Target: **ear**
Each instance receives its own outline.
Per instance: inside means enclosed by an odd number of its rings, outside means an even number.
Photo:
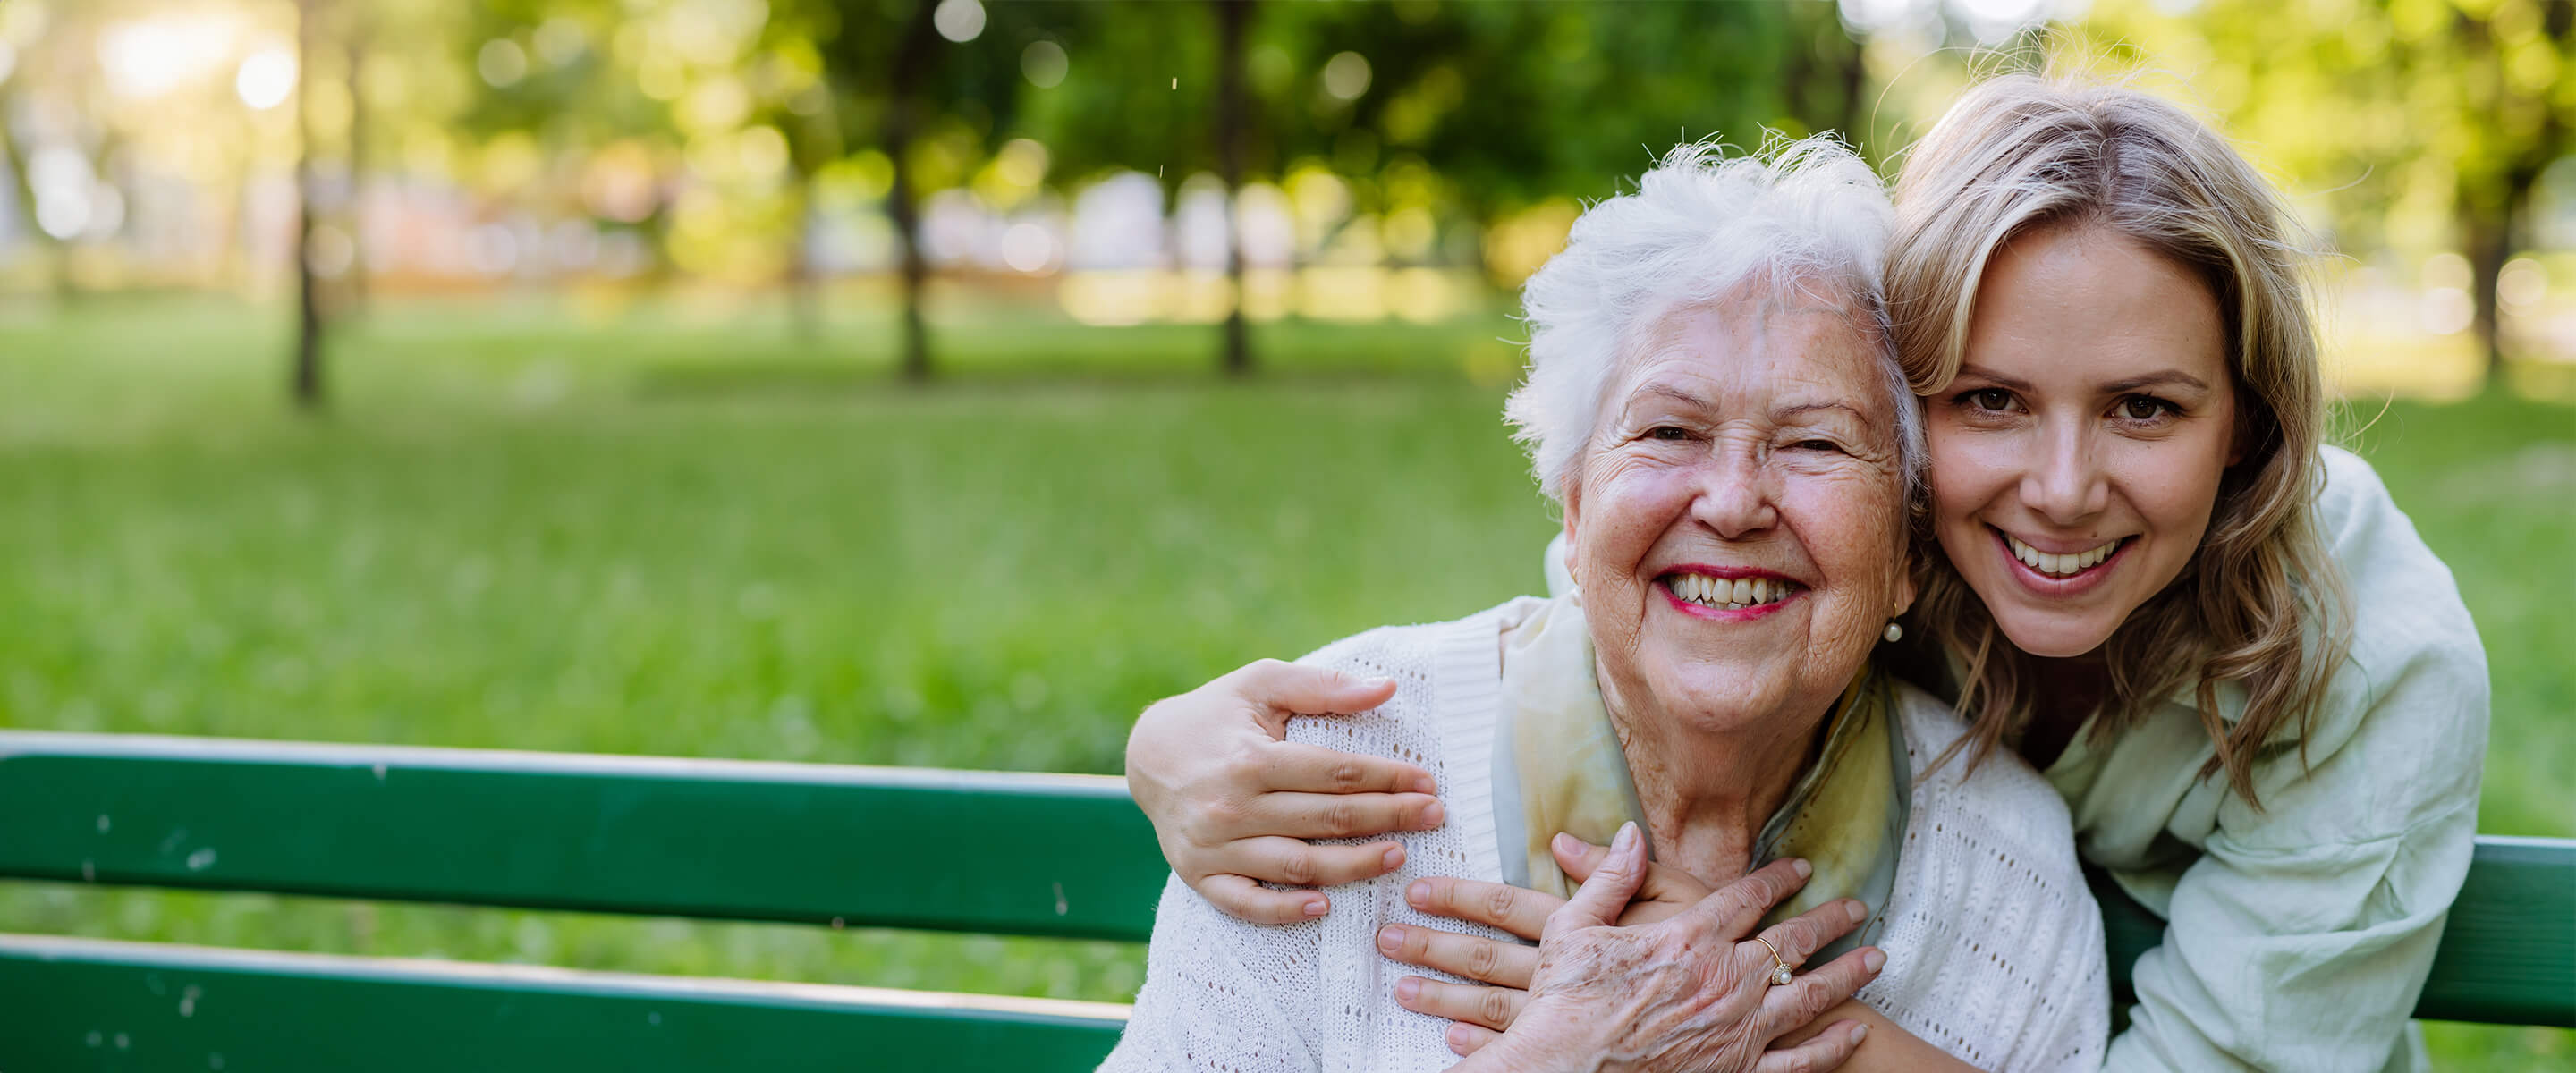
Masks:
[[[1581,488],[1579,483],[1570,479],[1561,486],[1561,529],[1564,536],[1569,566],[1579,531]]]
[[[1901,557],[1895,595],[1894,610],[1890,618],[1902,616],[1919,597],[1913,568],[1912,553]]]

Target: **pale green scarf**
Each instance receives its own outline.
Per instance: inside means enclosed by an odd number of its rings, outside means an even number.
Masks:
[[[1520,601],[1502,624],[1502,699],[1494,756],[1494,815],[1505,882],[1567,898],[1574,887],[1554,861],[1547,842],[1561,830],[1596,844],[1607,844],[1624,821],[1646,825],[1621,745],[1598,691],[1590,637],[1576,591],[1550,599]],[[1805,887],[1765,918],[1766,925],[1840,897],[1858,897],[1871,911],[1870,921],[1809,959],[1810,965],[1874,940],[1881,931],[1908,815],[1911,774],[1894,716],[1891,687],[1883,676],[1865,667],[1831,714],[1823,747],[1756,839],[1753,856],[1756,865],[1789,855],[1808,859],[1816,871]]]

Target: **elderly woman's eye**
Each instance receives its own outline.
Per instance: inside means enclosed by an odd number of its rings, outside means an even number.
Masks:
[[[2142,395],[2131,395],[2124,399],[2118,407],[2120,415],[2134,421],[2153,421],[2178,410],[2172,403],[2154,396]]]
[[[1805,439],[1792,444],[1793,449],[1835,452],[1839,453],[1843,451],[1842,445],[1834,441],[1823,439]]]
[[[1673,441],[1684,440],[1689,437],[1689,431],[1680,427],[1668,425],[1663,425],[1650,428],[1645,436],[1649,439]]]

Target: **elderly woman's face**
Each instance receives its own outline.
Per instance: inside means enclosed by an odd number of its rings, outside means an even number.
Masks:
[[[1565,520],[1570,560],[1596,644],[1603,686],[1622,708],[1644,703],[1724,724],[1791,712],[1820,715],[1859,670],[1888,620],[1913,599],[1902,556],[1903,492],[1894,409],[1865,333],[1851,314],[1797,288],[1755,280],[1708,304],[1682,307],[1655,324],[1609,384],[1593,438],[1567,487]]]

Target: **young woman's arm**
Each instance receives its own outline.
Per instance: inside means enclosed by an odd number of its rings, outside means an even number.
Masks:
[[[1130,735],[1125,772],[1132,796],[1154,826],[1166,859],[1181,879],[1224,913],[1255,923],[1290,923],[1322,916],[1330,909],[1327,895],[1313,890],[1277,891],[1258,885],[1331,886],[1385,875],[1402,865],[1403,847],[1390,838],[1359,845],[1314,846],[1307,838],[1358,838],[1439,827],[1446,818],[1429,773],[1416,765],[1284,740],[1290,716],[1362,712],[1386,703],[1396,688],[1389,679],[1363,680],[1327,667],[1262,660],[1146,709]]]

